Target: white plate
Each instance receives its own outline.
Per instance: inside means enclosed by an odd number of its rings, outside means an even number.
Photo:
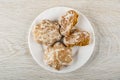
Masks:
[[[35,61],[43,68],[52,72],[61,73],[65,73],[73,71],[79,68],[85,64],[88,60],[92,54],[94,48],[95,42],[95,38],[93,29],[90,23],[86,17],[81,13],[74,9],[66,7],[53,7],[55,8],[51,8],[46,10],[39,15],[33,22],[30,29],[28,38],[28,42],[30,50],[31,53]],[[58,20],[59,17],[65,14],[68,10],[74,10],[78,12],[79,14],[79,18],[78,22],[76,26],[83,30],[87,31],[89,32],[91,36],[91,40],[89,45],[82,47],[74,47],[73,50],[74,58],[73,63],[69,66],[64,68],[59,71],[56,70],[50,67],[45,65],[43,61],[43,53],[44,55],[43,50],[42,45],[41,45],[37,43],[33,40],[32,31],[32,30],[34,26],[35,25],[40,21],[44,19],[57,20]]]

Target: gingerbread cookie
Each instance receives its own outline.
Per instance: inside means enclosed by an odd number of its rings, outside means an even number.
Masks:
[[[44,62],[50,66],[58,70],[59,70],[64,66],[69,65],[72,61],[72,52],[71,48],[68,48],[66,47],[62,44],[58,42],[59,43],[57,43],[52,47],[50,46],[45,49],[44,58]]]
[[[61,36],[59,32],[59,24],[56,22],[55,22],[48,20],[42,20],[41,22],[34,27],[33,32],[34,39],[38,42],[46,45],[52,45],[53,43],[61,38]]]
[[[69,10],[66,14],[61,17],[60,17],[59,21],[60,27],[61,25],[60,31],[62,35],[66,36],[70,34],[70,30],[75,26],[78,21],[78,13],[77,12],[73,10]]]
[[[75,28],[73,29],[72,29],[69,36],[65,36],[63,40],[64,44],[68,47],[77,46],[85,46],[89,44],[90,38],[90,34],[88,32],[84,31],[80,31],[79,29]]]

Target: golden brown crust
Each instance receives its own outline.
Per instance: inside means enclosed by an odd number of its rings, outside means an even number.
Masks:
[[[68,12],[59,19],[59,23],[61,26],[60,31],[62,35],[66,36],[70,34],[70,30],[75,26],[78,21],[78,13],[77,12],[73,10],[69,10]]]

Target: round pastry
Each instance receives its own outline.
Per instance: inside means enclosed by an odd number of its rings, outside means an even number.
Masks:
[[[78,21],[78,13],[77,12],[73,10],[69,10],[66,14],[61,17],[60,17],[59,21],[60,27],[61,25],[60,31],[62,35],[66,36],[70,34],[70,30],[75,26]]]
[[[68,48],[63,45],[64,44],[57,42],[59,43],[57,43],[52,47],[50,46],[45,49],[44,54],[44,62],[48,65],[58,70],[59,70],[64,66],[69,65],[72,61],[72,52],[71,48]]]
[[[59,32],[59,24],[56,22],[55,22],[48,20],[42,20],[41,22],[34,27],[33,32],[34,39],[38,42],[46,45],[51,45],[55,42],[61,38],[61,36]]]
[[[65,36],[63,40],[64,44],[68,47],[77,46],[85,46],[89,44],[90,38],[90,34],[88,32],[84,31],[80,31],[79,29],[75,28],[73,29],[72,29],[69,36]]]

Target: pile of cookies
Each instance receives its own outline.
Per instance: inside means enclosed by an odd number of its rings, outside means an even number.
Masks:
[[[70,49],[74,46],[85,46],[89,44],[90,38],[90,34],[88,32],[79,30],[75,25],[77,24],[79,15],[78,14],[77,12],[73,10],[68,10],[70,11],[67,11],[65,15],[61,16],[59,20],[57,21],[53,21],[46,19],[45,19],[40,22],[35,26],[34,27],[33,32],[33,36],[35,41],[48,47],[44,49],[44,59],[43,57],[45,64],[46,64],[50,66],[51,67],[55,68],[56,70],[60,70],[62,68],[67,66],[71,64],[73,60],[72,55],[72,49]]]

